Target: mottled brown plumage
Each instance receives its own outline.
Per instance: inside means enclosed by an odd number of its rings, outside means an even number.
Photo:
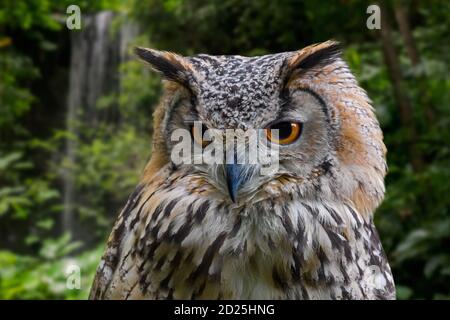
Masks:
[[[207,56],[182,57],[175,54],[140,48],[136,52],[167,80],[164,96],[154,115],[154,144],[152,158],[145,170],[142,179],[115,223],[93,285],[90,299],[390,299],[395,298],[395,289],[390,269],[373,222],[373,213],[384,196],[385,150],[380,129],[369,100],[339,55],[338,45],[333,42],[326,42],[297,51],[252,58],[236,56]],[[275,121],[295,121],[302,124],[301,136],[294,143],[280,147],[280,161],[278,170],[269,175],[259,176],[254,169],[247,168],[245,182],[240,182],[235,200],[230,197],[229,170],[221,164],[174,164],[170,156],[173,145],[169,138],[175,129],[186,127],[186,119],[202,121],[207,128],[226,129],[265,128]]]

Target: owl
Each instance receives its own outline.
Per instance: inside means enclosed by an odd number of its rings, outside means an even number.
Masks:
[[[386,154],[382,133],[369,99],[341,57],[339,44],[332,40],[295,51],[254,57],[199,55],[185,57],[169,52],[143,48],[136,48],[137,55],[164,78],[164,94],[154,114],[153,152],[140,181],[116,221],[110,236],[90,293],[90,299],[395,299],[395,287],[390,268],[373,221],[373,213],[382,200],[385,192]],[[253,130],[264,136],[268,146],[276,146],[278,156],[276,169],[264,174],[259,170],[264,164],[238,162],[247,146],[236,148],[231,161],[213,163],[173,161],[173,151],[177,144],[172,138],[175,130],[191,133],[189,144],[203,151],[210,143],[204,133],[212,129],[216,138],[230,132],[245,132]],[[196,122],[201,123],[200,129],[194,130]],[[265,147],[258,143],[255,150]]]

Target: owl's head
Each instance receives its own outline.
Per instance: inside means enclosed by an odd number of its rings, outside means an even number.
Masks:
[[[337,42],[328,41],[296,51],[255,57],[198,55],[190,57],[184,57],[171,53],[142,48],[135,49],[138,56],[161,74],[166,81],[164,98],[155,113],[153,157],[147,169],[147,177],[170,164],[172,168],[201,181],[211,189],[211,196],[242,205],[251,200],[256,201],[269,198],[287,199],[300,198],[348,201],[362,213],[371,213],[384,196],[384,177],[386,172],[385,149],[380,128],[364,90],[360,88],[341,56]],[[224,155],[223,163],[195,161],[175,165],[171,157],[180,140],[173,141],[174,132],[184,132],[188,133],[193,150],[205,150],[210,143],[219,141],[226,148],[227,142],[227,129],[234,129],[233,141],[246,132],[256,132],[256,149],[249,148],[249,138],[235,148],[233,156]],[[271,146],[277,151],[277,169],[261,174],[262,163],[245,163],[244,153],[260,151]]]

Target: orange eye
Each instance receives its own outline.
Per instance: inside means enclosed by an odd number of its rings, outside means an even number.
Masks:
[[[192,125],[191,128],[191,133],[193,138],[196,143],[202,146],[202,148],[203,148],[210,144],[212,142],[203,139],[205,133],[208,129],[206,126],[202,125],[201,128],[201,133],[198,125]]]
[[[272,142],[277,144],[284,145],[290,144],[296,141],[300,137],[302,130],[302,124],[300,123],[281,122],[270,126],[265,130],[268,140]],[[275,132],[272,132],[272,130],[278,130],[278,137],[276,137]]]

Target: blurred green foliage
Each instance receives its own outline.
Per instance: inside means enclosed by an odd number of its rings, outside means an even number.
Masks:
[[[121,123],[101,121],[94,127],[83,123],[75,123],[78,134],[66,131],[63,99],[58,103],[46,93],[54,82],[62,87],[67,76],[68,43],[68,33],[60,19],[69,4],[79,4],[83,13],[109,9],[117,12],[117,24],[132,21],[140,26],[140,33],[133,43],[188,54],[198,53],[254,55],[298,49],[312,43],[334,38],[343,43],[345,59],[371,98],[383,128],[388,152],[389,173],[386,179],[386,198],[374,217],[392,266],[400,298],[450,298],[450,170],[450,131],[450,102],[449,57],[450,4],[445,1],[428,3],[416,1],[406,2],[409,12],[408,16],[421,63],[412,64],[394,19],[393,3],[386,1],[391,14],[394,46],[397,50],[406,93],[411,102],[413,124],[419,133],[415,141],[410,141],[409,132],[403,124],[377,32],[365,27],[367,2],[354,0],[333,2],[282,0],[241,1],[235,0],[213,1],[185,0],[65,1],[18,1],[5,0],[0,3],[0,249],[0,299],[86,298],[93,275],[115,215],[138,180],[139,175],[151,153],[151,114],[160,92],[159,78],[135,61],[127,61],[120,66],[121,83],[120,94],[113,93],[100,99],[97,104],[99,110],[110,110],[118,106]],[[88,231],[85,239],[73,239],[67,234],[61,234],[61,217],[63,209],[62,172],[69,169],[75,174],[75,187],[80,195],[77,203],[76,217]],[[82,281],[81,290],[67,290],[66,285],[65,266],[74,261],[81,267]],[[408,147],[417,145],[425,165],[419,170],[413,168]],[[64,155],[65,144],[69,139],[78,145],[75,163],[71,163]],[[48,72],[48,60],[67,61],[52,73]],[[435,115],[431,121],[426,117],[429,110]]]
[[[67,256],[81,244],[77,242],[71,242],[69,234],[66,234],[56,239],[46,239],[41,249],[37,255],[30,256],[24,255],[18,255],[8,251],[0,251],[0,264],[2,267],[2,275],[0,283],[0,299],[85,299],[88,297],[90,286],[93,280],[100,256],[105,246],[100,245],[93,249],[84,252],[73,258]],[[71,270],[69,267],[73,265],[80,266],[81,270],[80,289],[68,289],[67,283]]]

